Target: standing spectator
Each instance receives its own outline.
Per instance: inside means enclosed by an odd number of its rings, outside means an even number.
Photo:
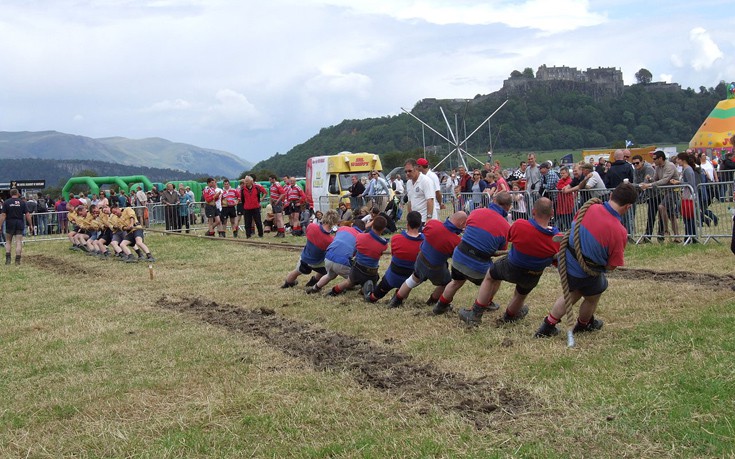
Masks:
[[[557,183],[559,179],[559,175],[553,169],[552,171],[548,162],[543,162],[539,167],[539,171],[541,175],[541,180],[540,195],[551,198],[555,193]]]
[[[366,188],[362,195],[365,200],[371,207],[376,206],[380,208],[380,210],[384,209],[385,204],[385,197],[387,197],[389,193],[389,186],[385,180],[379,174],[377,170],[370,171],[370,179]]]
[[[129,202],[125,190],[120,189],[117,197],[118,203],[118,207],[122,208],[123,209],[129,206]]]
[[[526,180],[526,190],[527,190],[538,195],[541,188],[541,172],[537,163],[536,162],[536,153],[528,153],[528,165],[525,172],[524,177]]]
[[[621,223],[621,216],[631,208],[636,201],[637,195],[635,188],[630,184],[624,184],[618,186],[613,192],[609,202],[591,205],[587,210],[584,220],[572,222],[572,235],[577,225],[582,225],[579,234],[583,258],[590,269],[596,271],[597,275],[588,275],[580,265],[574,252],[574,244],[570,242],[565,254],[566,260],[566,273],[570,297],[573,303],[583,299],[579,309],[578,319],[573,331],[574,333],[600,330],[603,326],[603,322],[593,317],[602,294],[606,290],[608,285],[605,273],[624,265],[624,251],[627,240],[627,232]],[[558,334],[557,324],[566,312],[564,294],[555,302],[550,313],[544,320],[534,336],[539,338],[553,336]]]
[[[261,203],[262,197],[266,194],[266,190],[259,184],[255,182],[251,176],[246,176],[241,187],[241,198],[243,206],[244,221],[246,234],[246,238],[250,238],[253,233],[253,222],[258,232],[258,237],[263,238],[263,226],[261,212]]]
[[[296,177],[290,177],[290,182],[286,192],[289,211],[288,213],[291,227],[292,235],[297,235],[300,233],[302,236],[305,228],[302,229],[301,222],[301,216],[302,206],[305,202],[305,193],[297,183]]]
[[[179,186],[178,191],[179,198],[178,211],[178,216],[179,222],[178,229],[179,233],[185,226],[186,230],[186,234],[190,232],[190,227],[191,223],[190,216],[190,204],[194,201],[191,197],[185,190],[184,186]]]
[[[404,172],[409,179],[406,185],[408,198],[407,207],[407,212],[414,210],[419,212],[422,216],[422,221],[424,223],[433,218],[435,202],[434,203],[435,196],[434,187],[429,178],[420,172],[415,160],[409,158],[404,165]]]
[[[34,231],[37,226],[37,204],[36,200],[32,196],[28,199],[21,195],[20,199],[25,202],[28,211],[31,215],[32,219],[32,223],[30,226]]]
[[[475,169],[472,174],[472,181],[468,183],[468,192],[471,192],[471,198],[468,202],[465,211],[469,213],[473,210],[484,206],[483,200],[484,192],[487,186],[487,182],[481,177],[481,173],[479,169]]]
[[[220,224],[221,199],[222,193],[222,189],[218,188],[215,179],[210,176],[207,180],[207,186],[203,191],[204,209],[208,224],[208,229],[207,236],[214,236],[216,230]],[[219,232],[221,237],[225,236],[223,232]]]
[[[286,198],[285,191],[278,181],[277,177],[274,175],[269,176],[270,186],[270,203],[272,207],[272,211],[274,216],[274,224],[276,228],[276,233],[275,237],[280,238],[285,237],[285,230],[283,218],[284,203]]]
[[[354,212],[358,210],[363,207],[363,200],[362,196],[365,191],[365,187],[359,179],[357,175],[353,175],[351,178],[352,184],[348,189],[350,193],[350,207]]]
[[[646,235],[652,234],[652,227],[658,211],[660,220],[658,234],[659,242],[663,242],[665,237],[668,233],[668,212],[676,210],[672,192],[664,193],[660,193],[654,187],[670,185],[672,180],[678,180],[679,176],[675,165],[667,160],[665,153],[661,150],[658,150],[653,153],[653,159],[655,168],[653,177],[646,176],[646,182],[641,184],[640,189],[645,190],[653,188],[648,204],[649,205]],[[678,225],[676,219],[672,219],[672,228],[676,234],[678,231]]]
[[[681,176],[681,180],[672,179],[671,184],[678,184],[683,183],[691,186],[691,190],[689,187],[682,187],[681,197],[682,201],[681,208],[681,212],[684,224],[684,234],[691,242],[696,243],[695,207],[694,203],[696,199],[697,185],[700,181],[696,177],[695,167],[694,158],[685,152],[677,153],[676,160],[677,164],[682,168]]]
[[[559,191],[556,194],[556,203],[555,207],[556,215],[556,223],[560,231],[566,231],[570,228],[575,208],[575,193],[561,193],[561,190],[572,183],[568,168],[564,167],[560,171],[560,177],[555,188]]]
[[[21,261],[23,242],[23,237],[26,221],[29,226],[29,231],[32,235],[32,222],[31,215],[27,208],[25,203],[19,198],[20,194],[18,190],[14,188],[9,191],[10,198],[4,201],[0,218],[0,227],[5,226],[5,251],[6,255],[5,264],[10,265],[13,242],[15,239],[15,264],[19,265]]]
[[[147,194],[143,190],[141,186],[138,186],[135,195],[135,212],[138,222],[142,223],[145,227],[149,227],[149,221],[145,218],[147,205],[148,201]],[[70,204],[72,208],[76,208],[71,201],[70,200]]]
[[[405,193],[405,188],[404,183],[400,175],[401,174],[394,174],[391,181],[391,186],[395,193],[395,194],[402,195]]]
[[[166,184],[166,187],[160,196],[160,201],[164,206],[164,216],[166,231],[179,231],[180,233],[181,228],[179,214],[179,195],[174,188],[174,184],[170,182]]]
[[[527,168],[527,164],[524,160],[519,163],[519,168],[513,171],[508,177],[508,181],[511,188],[514,183],[519,184],[519,189],[524,190],[525,186],[524,176],[525,178],[525,172]],[[519,182],[524,182],[520,184]]]
[[[220,221],[221,223],[219,232],[221,237],[225,237],[226,234],[228,219],[234,238],[238,237],[237,213],[236,212],[237,205],[240,200],[240,197],[237,189],[232,188],[229,179],[224,179],[223,184],[223,188],[221,198],[221,202]]]
[[[623,150],[616,150],[614,153],[614,158],[615,160],[611,165],[604,177],[604,183],[608,189],[614,189],[621,183],[622,183],[627,179],[629,183],[634,183],[635,180],[633,167],[632,169],[629,163],[625,161],[624,154],[625,154]]]
[[[465,166],[462,165],[458,167],[457,185],[455,186],[455,190],[456,206],[455,210],[461,210],[464,208],[466,200],[463,193],[467,192],[468,185],[472,180],[471,174],[468,174]]]
[[[47,200],[40,191],[37,195],[37,210],[36,208],[37,216],[37,220],[36,224],[37,228],[37,234],[42,235],[48,234],[48,214],[49,210]]]
[[[154,185],[151,190],[148,198],[149,212],[149,216],[152,211],[154,223],[159,223],[162,219],[162,208],[157,204],[160,204],[160,192],[158,189],[157,185]]]
[[[68,233],[68,218],[67,203],[63,196],[60,196],[55,205],[54,209],[56,213],[57,217],[59,234],[64,234]]]
[[[424,174],[431,179],[434,190],[435,200],[434,198],[433,219],[439,219],[439,210],[445,208],[442,201],[441,188],[440,181],[436,173],[432,171],[426,158],[420,158],[415,161],[422,174]]]

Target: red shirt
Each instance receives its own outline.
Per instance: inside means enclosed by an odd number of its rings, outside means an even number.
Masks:
[[[295,185],[290,185],[287,191],[287,200],[290,202],[301,202],[304,196],[304,192],[299,186],[294,184]]]
[[[271,203],[273,204],[283,200],[285,192],[284,188],[277,182],[273,182],[270,187],[270,195]]]
[[[223,206],[227,207],[231,207],[236,206],[238,199],[238,194],[237,190],[233,188],[225,189],[224,188],[221,198]]]
[[[260,208],[260,200],[261,194],[265,194],[266,191],[260,184],[254,183],[251,188],[247,188],[246,186],[242,187],[241,192],[243,207],[243,209],[247,210],[251,210]]]
[[[203,190],[202,194],[205,202],[209,205],[215,205],[216,203],[216,192],[217,192],[216,188],[211,187],[207,187]]]

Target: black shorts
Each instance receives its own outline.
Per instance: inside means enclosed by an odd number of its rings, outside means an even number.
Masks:
[[[434,286],[446,286],[451,280],[451,276],[446,261],[441,267],[430,267],[424,260],[423,256],[420,254],[415,263],[413,275],[421,282],[429,279]]]
[[[453,265],[451,269],[451,277],[453,280],[464,281],[468,280],[475,284],[479,286],[483,281],[485,277],[479,278],[471,277],[467,275],[458,269]]]
[[[214,205],[206,205],[204,206],[205,214],[206,218],[215,218],[220,215],[219,209]]]
[[[604,292],[608,288],[608,283],[604,273],[600,273],[599,276],[591,276],[584,278],[580,278],[569,275],[567,275],[569,288],[570,291],[578,291],[585,297],[598,295]]]
[[[135,241],[137,237],[143,238],[144,237],[144,233],[142,229],[136,229],[129,232],[125,235],[125,240],[134,245],[136,241]]]
[[[281,203],[277,203],[279,204],[272,204],[272,210],[274,214],[282,213],[284,209],[283,208],[283,204]]]
[[[503,257],[491,266],[488,273],[493,279],[512,283],[516,285],[516,291],[522,295],[528,295],[537,285],[541,277],[542,270],[539,274],[516,266],[509,261],[507,257]]]
[[[313,271],[322,275],[326,275],[327,271],[325,266],[313,267],[307,264],[302,260],[300,260],[298,268],[299,272],[305,275],[309,274]]]
[[[241,216],[244,215],[244,211],[243,204],[241,203],[239,204],[237,204],[235,210],[236,208],[236,214],[237,216]]]
[[[98,240],[103,240],[105,245],[109,244],[111,242],[112,238],[112,232],[108,227],[108,229],[101,231],[100,236],[99,234]]]
[[[5,220],[5,234],[12,235],[22,235],[25,229],[25,223],[23,220],[13,219]]]
[[[236,218],[236,210],[234,206],[230,206],[226,207],[223,207],[220,213],[221,219],[226,220],[224,219],[231,218],[233,219]]]
[[[285,215],[289,215],[293,213],[299,214],[301,210],[300,205],[296,202],[291,202],[285,207],[284,212]]]
[[[357,285],[364,285],[369,279],[374,283],[378,282],[379,277],[377,268],[369,268],[356,263],[352,267],[349,274],[349,279],[352,284]]]

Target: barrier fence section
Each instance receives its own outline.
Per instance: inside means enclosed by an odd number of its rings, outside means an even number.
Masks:
[[[733,199],[733,181],[735,171],[718,171],[719,178],[717,182],[700,183],[694,188],[687,184],[661,186],[639,191],[637,202],[621,219],[628,232],[631,243],[641,243],[670,241],[685,244],[731,238],[734,224],[735,206]],[[203,202],[192,202],[185,206],[150,203],[145,206],[133,207],[139,220],[145,227],[172,232],[205,232],[208,228]],[[613,189],[603,190],[584,190],[568,193],[556,190],[546,190],[543,195],[551,199],[554,207],[554,224],[562,231],[568,231],[575,214],[588,199],[596,197],[606,201]],[[33,235],[26,235],[25,241],[35,241],[64,239],[71,228],[66,211],[33,213],[32,218],[34,228]],[[439,217],[442,221],[461,209],[469,213],[480,207],[487,207],[492,201],[492,196],[485,192],[471,193],[444,193],[438,209]],[[406,195],[396,195],[391,199],[384,195],[367,196],[355,202],[369,209],[374,205],[394,218],[399,228],[405,228]],[[511,220],[530,217],[534,202],[542,195],[526,191],[510,191],[513,203],[510,213]],[[347,202],[347,198],[336,196],[323,196],[314,204],[314,211],[339,210],[339,202]],[[265,209],[261,209],[262,222],[266,223],[268,216]],[[243,229],[244,219],[238,214],[238,226]],[[4,243],[4,231],[3,227],[0,243]]]

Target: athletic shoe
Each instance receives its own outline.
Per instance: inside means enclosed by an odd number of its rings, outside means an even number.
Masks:
[[[435,315],[441,315],[453,309],[453,307],[451,303],[442,303],[441,301],[437,301],[434,306],[431,312]]]
[[[370,296],[373,290],[374,286],[374,282],[372,280],[368,280],[363,284],[362,289],[363,296],[366,302],[371,302],[370,300]]]
[[[595,319],[593,315],[590,321],[585,325],[580,324],[578,321],[573,330],[573,333],[585,332],[589,332],[599,330],[603,327],[604,324],[602,320]]]
[[[500,321],[506,323],[511,323],[516,322],[524,318],[528,314],[529,310],[528,306],[524,304],[520,309],[515,315],[509,315],[507,309]]]
[[[345,292],[338,292],[333,288],[327,293],[327,296],[334,297],[336,297],[340,295]]]
[[[542,323],[538,330],[535,332],[534,337],[537,338],[551,337],[557,335],[559,332],[555,325],[552,325],[547,322],[545,317]]]
[[[311,287],[317,284],[318,280],[313,276],[312,276],[309,281],[305,284],[305,287]]]
[[[459,311],[459,317],[462,322],[469,326],[479,326],[482,321],[482,317],[484,313],[488,309],[480,306],[475,304],[469,309],[463,309]]]
[[[313,294],[318,293],[321,289],[321,288],[315,285],[305,289],[306,293],[309,294]]]
[[[403,302],[403,300],[398,298],[395,294],[391,299],[387,306],[387,307],[391,309],[393,308],[397,308],[401,306]]]
[[[425,304],[430,306],[435,305],[435,303],[439,300],[434,298],[432,298],[431,296],[426,300]]]
[[[294,287],[298,284],[298,281],[295,281],[291,283],[286,281],[285,281],[283,285],[280,287],[283,289]]]
[[[155,262],[157,260],[150,254],[149,253],[147,257],[144,261],[151,263]]]

